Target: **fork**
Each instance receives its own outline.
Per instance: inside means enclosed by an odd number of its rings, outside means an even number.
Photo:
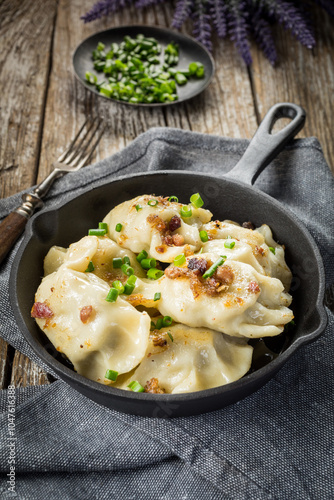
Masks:
[[[23,194],[22,199],[22,204],[13,211],[4,219],[0,225],[0,265],[18,238],[24,231],[26,224],[29,219],[37,209],[43,206],[43,199],[48,192],[55,180],[67,173],[77,171],[87,164],[99,142],[104,131],[104,127],[101,120],[97,118],[93,120],[87,119],[68,147],[53,164],[54,168],[48,176],[30,192]]]

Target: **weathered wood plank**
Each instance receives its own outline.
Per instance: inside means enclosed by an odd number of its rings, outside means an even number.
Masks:
[[[16,387],[25,387],[31,385],[44,385],[50,383],[44,371],[37,365],[25,356],[17,351],[16,350],[12,366],[12,370],[11,379],[10,383]]]
[[[42,125],[45,95],[47,86],[49,67],[49,55],[52,38],[52,33],[57,1],[53,0],[41,0],[33,2],[26,0],[8,0],[0,4],[0,33],[2,50],[0,52],[0,74],[1,98],[0,119],[2,126],[2,132],[0,140],[0,190],[3,197],[10,195],[34,183],[36,174],[39,154],[39,142]]]
[[[0,195],[5,197],[15,193],[35,183],[38,166],[41,133],[43,121],[45,98],[49,73],[50,51],[53,35],[53,29],[57,6],[57,0],[7,0],[0,3],[0,36],[1,40],[0,63],[0,80],[1,96],[0,119],[2,126],[2,133],[0,139]],[[8,345],[0,339],[0,388],[5,387],[8,372],[12,367],[8,355]],[[29,360],[26,360],[24,368],[26,377],[29,378],[30,370]]]
[[[315,49],[311,51],[303,47],[294,39],[292,35],[280,28],[275,29],[279,59],[280,61],[276,68],[272,68],[261,52],[257,50],[253,51],[254,62],[252,70],[256,100],[261,118],[273,104],[280,101],[294,102],[303,106],[308,114],[305,126],[299,137],[316,136],[320,141],[326,158],[334,173],[334,149],[333,134],[334,94],[334,20],[319,8],[315,8],[313,18],[315,28],[317,44]]]

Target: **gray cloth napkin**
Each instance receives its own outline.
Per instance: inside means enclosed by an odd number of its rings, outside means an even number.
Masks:
[[[15,390],[15,405],[11,391],[2,391],[0,395],[1,475],[0,498],[57,499],[212,499],[327,499],[334,497],[333,446],[334,422],[333,400],[334,316],[329,310],[329,323],[325,332],[318,340],[300,349],[270,382],[254,394],[231,406],[212,413],[192,417],[171,419],[154,419],[122,414],[91,402],[59,379],[48,386],[29,387]],[[143,134],[120,153],[57,181],[46,200],[48,206],[107,180],[130,173],[164,169],[192,170],[221,176],[233,167],[246,149],[248,142],[164,128],[155,128]],[[334,228],[333,198],[334,182],[317,139],[294,140],[265,170],[256,181],[256,186],[289,207],[305,224],[315,239],[323,256],[328,287],[334,282],[333,242]],[[41,362],[26,343],[17,326],[9,303],[8,282],[12,262],[20,242],[2,265],[0,277],[1,337],[42,366]],[[0,219],[20,203],[20,194],[0,201]],[[15,461],[15,492],[10,491],[9,461]],[[333,288],[328,300],[334,303]]]

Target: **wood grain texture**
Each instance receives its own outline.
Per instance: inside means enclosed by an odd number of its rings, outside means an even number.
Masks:
[[[12,212],[0,223],[0,265],[18,238],[23,232],[26,225],[28,219],[24,216],[16,212]]]
[[[16,350],[12,365],[12,370],[10,383],[17,387],[25,387],[31,385],[44,385],[50,383],[44,371],[37,365],[25,356],[17,351]]]
[[[328,163],[334,173],[334,143],[333,139],[334,103],[334,20],[319,8],[315,8],[313,18],[317,43],[316,47],[311,52],[294,39],[292,35],[278,26],[275,30],[279,59],[278,67],[272,68],[261,52],[257,50],[253,50],[254,63],[251,71],[254,84],[255,99],[261,119],[273,103],[288,101],[301,105],[306,110],[307,116],[305,127],[297,137],[315,136],[319,139]]]
[[[0,63],[0,76],[1,98],[0,119],[2,126],[2,133],[0,137],[0,190],[3,197],[10,195],[34,183],[38,166],[39,146],[44,110],[44,103],[48,81],[50,48],[52,40],[53,26],[57,3],[56,0],[41,0],[32,2],[31,0],[8,0],[0,3],[0,36],[1,40]]]

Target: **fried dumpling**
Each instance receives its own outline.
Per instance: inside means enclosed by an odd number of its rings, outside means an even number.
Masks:
[[[147,392],[160,393],[166,392],[175,394],[199,391],[227,384],[239,379],[247,373],[251,364],[253,348],[247,344],[247,339],[237,339],[206,328],[191,328],[181,324],[177,324],[151,333],[149,342],[144,359],[131,375],[127,379],[123,378],[122,388],[126,388],[132,380],[136,380],[144,387]]]
[[[139,254],[143,249],[152,257],[162,262],[172,262],[176,256],[182,253],[191,254],[200,249],[201,241],[199,234],[199,228],[210,220],[212,216],[211,212],[202,208],[191,207],[192,215],[188,217],[181,217],[182,204],[170,201],[166,198],[149,195],[143,195],[123,203],[111,210],[104,220],[108,225],[109,236],[121,246]],[[117,224],[121,224],[121,231],[116,230]]]

